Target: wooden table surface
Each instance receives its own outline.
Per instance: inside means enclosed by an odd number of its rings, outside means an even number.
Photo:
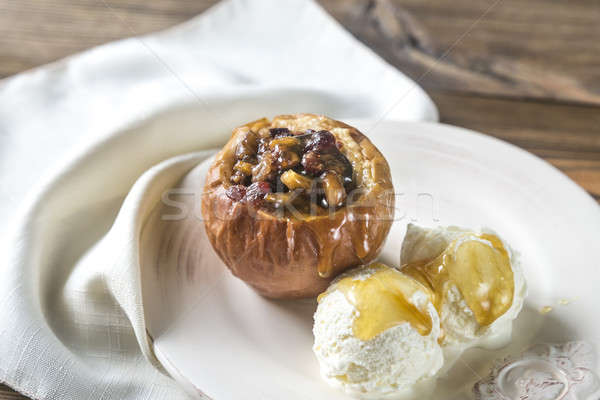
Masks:
[[[515,144],[543,158],[564,172],[600,201],[600,22],[600,2],[596,0],[527,0],[363,0],[320,0],[321,4],[356,37],[423,86],[439,107],[442,122],[481,131]],[[202,12],[217,1],[209,0],[0,0],[0,79],[93,46],[124,37],[156,31],[184,21]],[[0,400],[25,398],[0,385]]]

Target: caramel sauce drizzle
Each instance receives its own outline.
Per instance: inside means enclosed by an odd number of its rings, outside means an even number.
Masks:
[[[514,293],[514,280],[509,254],[498,237],[490,234],[474,235],[469,234],[461,237],[454,241],[438,256],[431,260],[406,264],[399,271],[381,264],[374,264],[375,272],[363,279],[350,276],[343,278],[334,284],[324,293],[319,296],[319,302],[326,295],[335,290],[342,292],[346,298],[359,312],[353,323],[353,334],[361,340],[369,340],[386,330],[406,321],[423,336],[428,335],[432,328],[432,320],[428,313],[416,307],[410,300],[418,290],[426,294],[440,315],[450,286],[453,283],[461,293],[467,305],[472,311],[477,322],[482,326],[488,326],[507,311],[511,307]],[[444,337],[443,329],[439,341],[443,343]]]
[[[369,214],[369,210],[363,207],[356,207],[342,212],[337,212],[330,216],[323,216],[323,221],[319,224],[313,224],[310,228],[315,235],[319,246],[319,251],[320,255],[317,270],[320,277],[325,278],[331,277],[336,268],[334,264],[334,256],[337,249],[345,243],[342,242],[350,237],[351,242],[354,253],[358,260],[357,265],[361,264],[372,255],[376,253],[379,249],[374,247],[372,243],[377,243],[380,247],[383,243],[386,232],[379,230],[373,220],[377,216]],[[348,229],[352,234],[342,232],[343,229]]]
[[[463,297],[467,305],[472,311],[477,322],[482,326],[488,326],[507,311],[511,307],[514,293],[514,279],[509,256],[507,251],[498,237],[490,234],[470,235],[458,239],[451,243],[441,254],[432,260],[412,263],[402,266],[401,271],[430,289],[434,297],[434,304],[440,315],[450,285],[454,283]]]
[[[337,290],[343,293],[347,300],[358,310],[358,314],[353,323],[353,335],[362,340],[370,340],[380,333],[401,323],[408,322],[423,336],[428,335],[432,329],[432,323],[431,316],[425,311],[421,310],[410,302],[410,298],[418,291],[428,294],[428,290],[419,283],[398,271],[381,264],[377,264],[373,267],[377,270],[366,278],[346,277],[337,282],[326,292],[319,296],[319,302],[327,294],[333,290]]]

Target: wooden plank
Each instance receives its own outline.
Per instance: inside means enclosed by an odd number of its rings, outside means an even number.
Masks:
[[[442,122],[483,132],[507,141],[525,149],[546,160],[564,172],[600,201],[600,107],[512,100],[484,97],[476,95],[431,91],[434,102],[438,105]]]
[[[29,398],[22,395],[14,391],[6,385],[0,384],[0,400],[28,400]]]
[[[556,1],[540,0],[486,0],[482,1],[460,0],[328,0],[321,3],[358,38],[394,65],[428,88],[499,96],[600,104],[600,3],[596,0]]]
[[[426,88],[507,96],[600,104],[600,8],[598,0],[551,1],[545,0],[486,0],[482,1],[460,0],[321,0],[322,5],[356,36],[393,64],[421,82]],[[183,21],[213,5],[217,0],[192,1],[161,0],[149,2],[144,0],[38,0],[0,1],[0,78],[62,57],[80,50],[122,37],[163,29]]]
[[[182,22],[202,12],[218,1],[215,0],[162,0],[156,1],[134,0],[121,1],[113,0],[27,0],[19,1],[1,0],[0,5],[0,78],[56,60],[79,51],[117,39],[161,30]]]

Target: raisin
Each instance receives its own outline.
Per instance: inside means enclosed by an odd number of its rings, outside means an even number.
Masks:
[[[246,189],[246,193],[245,198],[247,202],[253,205],[257,206],[261,204],[265,196],[269,193],[271,193],[271,186],[268,182],[262,181],[260,182],[256,182],[252,184]]]
[[[269,131],[271,135],[271,137],[276,138],[274,137],[290,136],[292,135],[288,128],[271,128]]]
[[[305,150],[308,151],[315,151],[321,153],[332,151],[333,149],[337,150],[335,136],[330,132],[325,130],[321,130],[313,134],[311,138],[308,141]]]
[[[322,159],[321,160],[321,155],[314,151],[309,151],[303,155],[301,163],[307,173],[314,176],[320,175],[325,169],[325,165]]]
[[[269,151],[269,145],[270,141],[269,139],[261,138],[260,140],[259,138],[257,152],[259,156],[266,152],[267,151]]]
[[[246,195],[246,187],[242,185],[234,185],[229,187],[226,191],[226,195],[232,200],[237,201],[241,201]]]
[[[319,155],[321,160],[324,164],[326,170],[332,170],[336,172],[343,177],[352,176],[352,168],[351,164],[344,154],[343,154],[337,150],[336,151],[329,153]]]

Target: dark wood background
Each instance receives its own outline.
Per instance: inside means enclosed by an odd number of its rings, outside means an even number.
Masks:
[[[478,130],[513,143],[543,158],[563,171],[600,201],[600,1],[594,0],[320,0],[321,4],[356,37],[423,86],[439,107],[442,122]],[[156,31],[184,21],[200,13],[217,1],[210,0],[0,0],[0,79],[93,46],[124,37]],[[25,398],[0,385],[0,400]]]

